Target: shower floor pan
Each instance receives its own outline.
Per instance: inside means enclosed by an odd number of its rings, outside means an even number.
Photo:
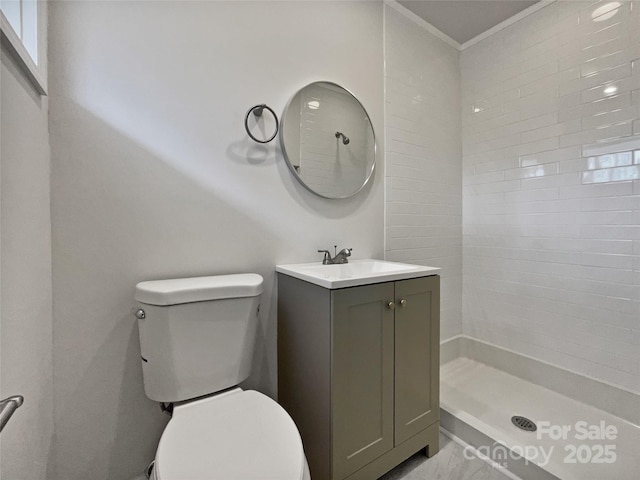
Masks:
[[[480,453],[524,480],[601,480],[605,479],[637,480],[640,469],[640,427],[609,413],[466,357],[459,357],[441,366],[441,425],[443,429],[477,449]],[[524,416],[536,423],[537,431],[524,431],[515,426],[510,419],[514,416]]]

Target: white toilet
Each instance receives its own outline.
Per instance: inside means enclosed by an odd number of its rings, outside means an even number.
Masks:
[[[137,284],[135,298],[139,304],[137,311],[145,392],[153,401],[174,403],[173,415],[163,433],[156,454],[152,480],[309,480],[310,476],[299,433],[293,421],[281,406],[268,397],[256,391],[244,391],[236,386],[249,376],[263,285],[262,276],[255,274],[228,275],[144,282]]]

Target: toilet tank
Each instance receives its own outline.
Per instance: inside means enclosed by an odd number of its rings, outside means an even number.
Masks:
[[[150,399],[161,402],[177,402],[213,393],[237,385],[249,376],[258,322],[260,300],[263,288],[263,278],[256,273],[214,276],[142,282],[137,285],[135,298],[138,303],[138,323],[141,351],[141,359],[145,392]]]

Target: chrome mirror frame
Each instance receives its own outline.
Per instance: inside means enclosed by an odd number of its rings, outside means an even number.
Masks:
[[[373,176],[377,160],[377,141],[374,127],[368,112],[356,96],[349,90],[334,82],[321,80],[310,83],[300,88],[291,96],[286,105],[281,116],[279,134],[278,134],[283,155],[289,170],[296,179],[305,189],[314,194],[323,198],[330,199],[342,199],[349,198],[356,195],[365,188]],[[284,135],[286,122],[287,113],[291,104],[298,94],[305,89],[316,84],[329,84],[342,90],[351,96],[358,104],[364,113],[371,129],[373,140],[373,158],[371,166],[368,173],[361,186],[353,192],[345,195],[328,196],[316,191],[307,185],[294,166],[287,152]]]

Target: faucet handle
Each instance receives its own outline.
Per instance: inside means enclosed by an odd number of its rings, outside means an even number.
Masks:
[[[320,250],[320,249],[316,251],[319,253],[323,253],[324,255],[323,260],[323,264],[325,264],[326,265],[329,261],[331,257],[331,255],[329,251],[327,250]]]

